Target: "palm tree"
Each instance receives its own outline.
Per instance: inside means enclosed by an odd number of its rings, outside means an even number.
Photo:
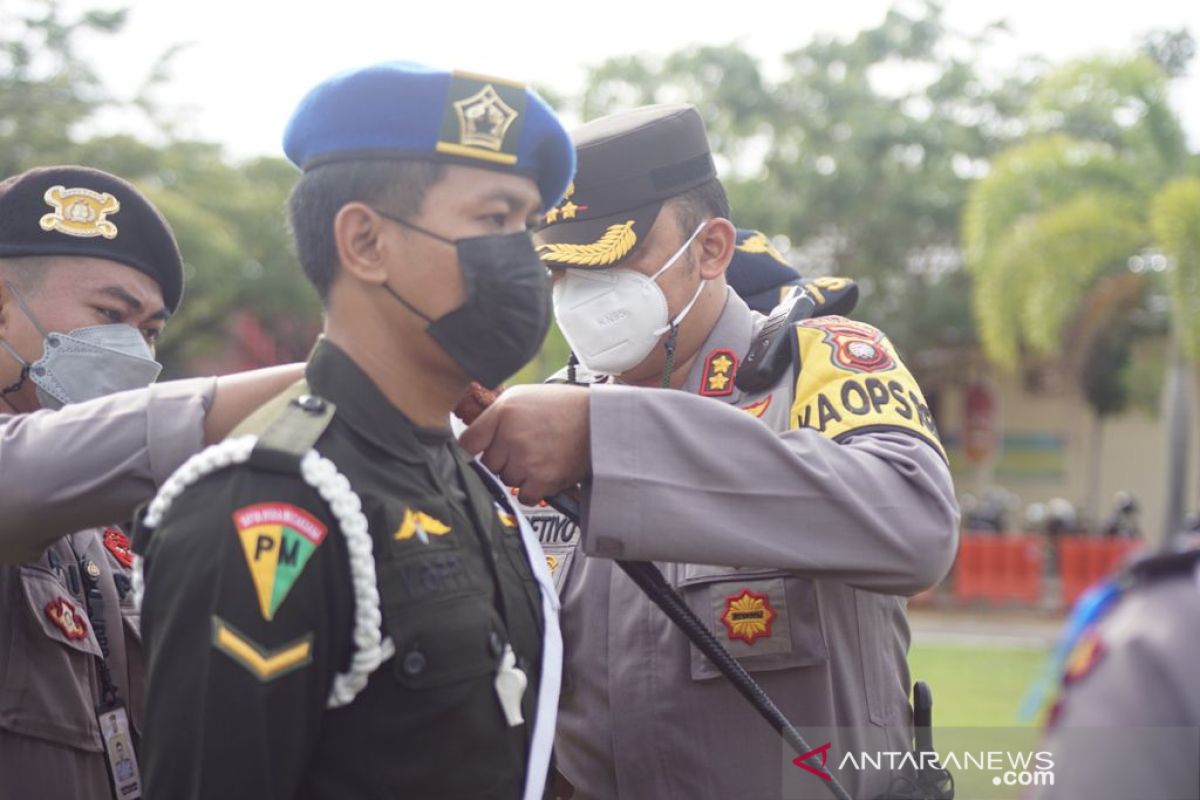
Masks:
[[[1200,348],[1197,312],[1200,307],[1200,185],[1196,178],[1178,178],[1189,162],[1181,126],[1167,102],[1167,76],[1152,61],[1140,56],[1121,60],[1096,59],[1070,64],[1045,77],[1034,92],[1027,120],[1030,137],[996,159],[989,174],[971,189],[962,225],[966,262],[974,280],[973,304],[981,342],[989,358],[1008,370],[1029,359],[1054,359],[1077,381],[1094,412],[1088,512],[1095,519],[1104,416],[1120,411],[1125,399],[1111,373],[1128,354],[1129,321],[1158,277],[1154,271],[1130,271],[1130,264],[1149,250],[1153,265],[1170,265],[1166,287],[1173,300],[1171,327],[1183,355],[1193,359]]]

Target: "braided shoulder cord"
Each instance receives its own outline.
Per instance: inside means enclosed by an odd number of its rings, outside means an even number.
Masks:
[[[330,709],[349,704],[365,686],[371,673],[395,653],[393,642],[381,634],[382,619],[373,552],[373,545],[359,497],[333,463],[312,449],[300,461],[301,476],[328,504],[346,539],[354,594],[355,618],[353,635],[354,653],[349,670],[335,676],[327,704]],[[203,478],[224,468],[247,461],[257,442],[257,435],[248,435],[231,439],[209,447],[187,460],[165,483],[149,506],[143,522],[148,529],[156,528],[170,507],[183,491]],[[134,599],[139,610],[144,590],[142,558],[135,555],[133,577]]]

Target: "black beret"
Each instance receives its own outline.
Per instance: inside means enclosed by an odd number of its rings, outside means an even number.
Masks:
[[[761,232],[747,229],[737,229],[736,248],[726,272],[726,282],[753,309],[767,313],[779,303],[787,288],[800,284],[801,276],[770,243],[767,237]]]
[[[86,256],[117,261],[149,275],[160,285],[167,308],[176,311],[183,292],[183,266],[180,251],[168,223],[151,202],[129,183],[104,171],[78,166],[38,167],[0,182],[0,257],[37,256]]]
[[[536,236],[540,258],[550,266],[596,268],[613,267],[633,253],[653,225],[664,202],[717,177],[702,117],[694,106],[682,104],[648,106],[603,117],[583,125],[572,133],[577,155],[575,178],[561,204],[550,210]]]

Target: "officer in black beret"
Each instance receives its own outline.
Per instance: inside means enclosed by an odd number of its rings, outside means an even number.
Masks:
[[[533,533],[507,502],[507,493],[474,465],[451,436],[449,414],[472,380],[493,388],[534,356],[549,326],[551,286],[527,230],[565,191],[574,167],[574,149],[555,115],[535,93],[511,81],[394,62],[341,73],[316,87],[301,101],[284,134],[285,153],[304,172],[291,196],[289,213],[301,265],[323,301],[327,321],[302,382],[264,408],[233,437],[183,466],[149,506],[134,548],[144,554],[143,624],[149,660],[145,765],[149,795],[164,798],[541,798],[545,791],[562,663],[556,595]]]
[[[183,287],[182,261],[171,230],[154,206],[127,181],[97,170],[74,166],[36,168],[0,183],[0,410],[13,415],[67,405],[150,384],[161,370],[154,357],[154,343],[180,300]],[[117,527],[89,529],[60,538],[43,536],[39,516],[22,512],[34,503],[27,500],[5,506],[4,515],[28,520],[20,536],[40,542],[45,551],[23,564],[0,567],[0,769],[5,797],[137,798],[140,789],[133,748],[141,702],[140,649],[135,636],[126,637],[130,556],[126,535]],[[76,468],[60,461],[71,440],[91,437],[93,428],[121,427],[120,421],[74,419],[74,429],[61,429],[53,450],[17,456],[26,428],[36,428],[46,416],[22,417],[26,424],[4,422],[4,465],[18,458],[28,493],[38,497],[52,470]],[[86,457],[77,481],[106,483],[105,469],[88,469]],[[140,424],[139,436],[146,437],[146,417],[130,408],[127,418]],[[6,483],[15,480],[15,464],[4,471]],[[174,445],[163,443],[159,454],[166,459]],[[5,542],[5,551],[22,549]]]

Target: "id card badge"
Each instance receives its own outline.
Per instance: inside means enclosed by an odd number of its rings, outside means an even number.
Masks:
[[[142,797],[140,776],[129,728],[127,713],[123,705],[99,712],[97,716],[100,727],[107,762],[116,798],[120,800],[135,800]]]

